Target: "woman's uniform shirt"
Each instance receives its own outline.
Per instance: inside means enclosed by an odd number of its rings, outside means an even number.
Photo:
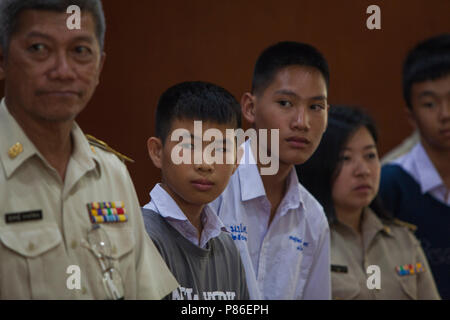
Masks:
[[[436,286],[425,256],[419,242],[405,223],[396,220],[392,223],[383,224],[382,222],[371,209],[366,208],[362,216],[361,235],[357,234],[351,227],[339,222],[331,225],[331,256],[332,298],[334,299],[440,299]]]

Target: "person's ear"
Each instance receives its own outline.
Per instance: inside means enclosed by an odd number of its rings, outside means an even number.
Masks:
[[[412,108],[406,107],[405,109],[406,117],[408,121],[409,124],[415,129],[417,129],[417,124],[415,115],[413,111],[412,112]]]
[[[156,137],[150,137],[147,141],[147,147],[149,155],[153,163],[156,167],[160,169],[162,168],[163,159],[163,145],[161,139],[160,139]]]
[[[256,96],[255,96],[248,92],[247,92],[245,93],[244,93],[241,99],[241,109],[243,117],[252,125],[255,121],[255,102]]]

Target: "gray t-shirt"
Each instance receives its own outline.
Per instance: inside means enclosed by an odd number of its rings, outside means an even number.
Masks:
[[[210,239],[205,248],[198,247],[188,240],[168,223],[158,213],[151,210],[142,208],[143,217],[146,230],[169,268],[181,286],[165,298],[176,300],[248,300],[249,296],[245,276],[244,268],[241,261],[239,252],[229,234],[223,232],[217,237]]]

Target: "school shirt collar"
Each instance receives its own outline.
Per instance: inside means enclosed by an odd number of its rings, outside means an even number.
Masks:
[[[445,186],[440,176],[420,141],[418,144],[414,148],[411,155],[415,163],[417,176],[421,188],[422,194],[424,194],[438,187]]]
[[[245,202],[251,200],[262,197],[267,197],[260,173],[253,154],[250,147],[250,139],[243,144],[244,153],[239,164],[238,171],[241,195],[241,200]],[[287,178],[287,191],[280,205],[281,211],[281,215],[283,215],[291,209],[296,209],[301,206],[305,209],[305,204],[302,198],[302,193],[295,168],[293,166]]]
[[[153,188],[150,193],[151,200],[144,208],[153,210],[160,214],[164,219],[170,220],[181,221],[190,223],[188,219],[172,197],[162,188],[161,184],[157,183]],[[227,232],[226,228],[222,222],[215,213],[208,203],[203,210],[201,219],[204,224],[204,231],[205,231],[211,234],[212,230],[218,231],[218,230],[222,231]]]

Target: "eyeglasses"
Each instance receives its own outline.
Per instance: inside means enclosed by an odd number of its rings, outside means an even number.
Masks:
[[[124,299],[124,294],[123,281],[119,270],[114,268],[111,253],[111,243],[107,233],[98,224],[94,224],[92,228],[88,233],[89,248],[99,261],[103,273],[103,277],[102,279],[105,290],[109,299],[117,300]]]

